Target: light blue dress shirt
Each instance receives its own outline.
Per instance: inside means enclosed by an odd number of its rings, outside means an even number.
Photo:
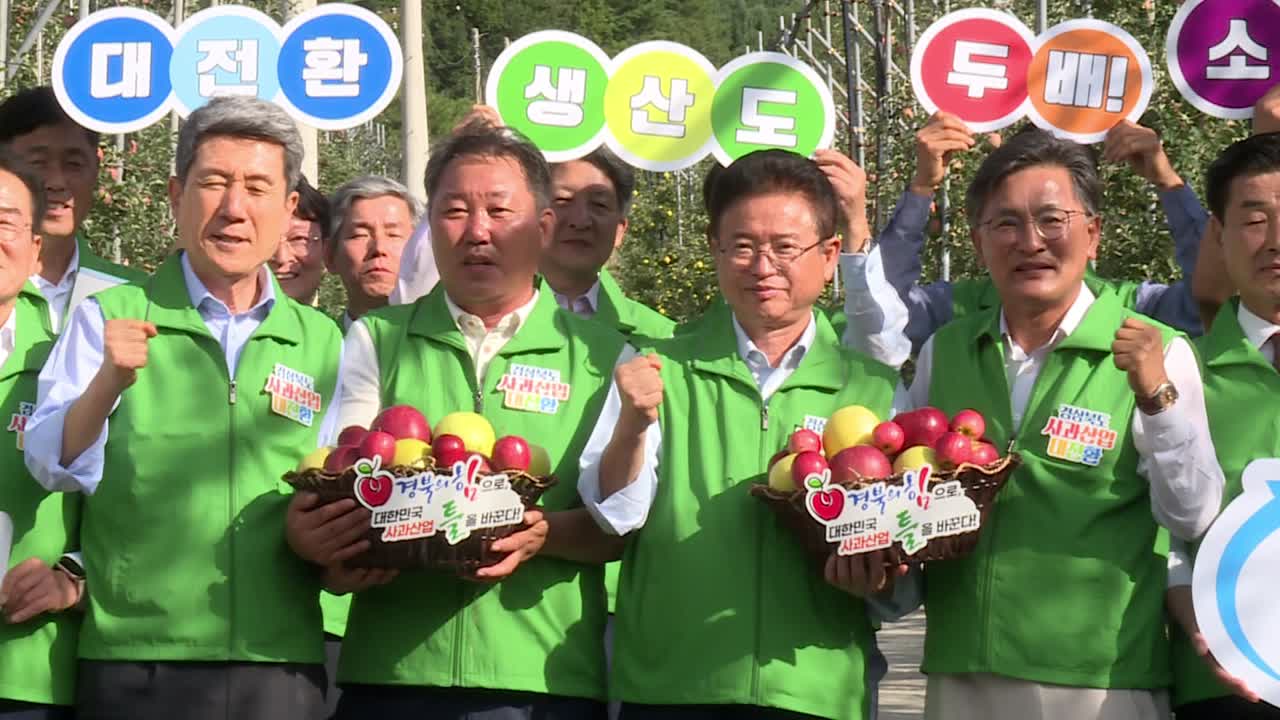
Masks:
[[[26,463],[34,478],[49,491],[93,493],[102,479],[105,447],[109,430],[109,418],[95,442],[66,467],[60,461],[65,417],[74,402],[84,393],[104,361],[104,316],[95,298],[89,298],[73,311],[65,331],[56,343],[38,379],[37,408],[28,422],[24,438]],[[224,351],[229,377],[234,377],[243,348],[276,303],[275,287],[265,266],[260,269],[260,298],[254,306],[242,313],[232,313],[226,304],[215,298],[194,272],[184,252],[181,264],[190,301]],[[322,421],[319,438],[336,436],[337,402],[331,401]]]

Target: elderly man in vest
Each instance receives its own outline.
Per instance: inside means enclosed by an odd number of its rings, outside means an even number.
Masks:
[[[39,405],[28,427],[27,465],[46,488],[85,493],[81,537],[91,593],[81,638],[77,708],[80,718],[170,718],[178,707],[187,718],[312,718],[323,708],[324,682],[319,573],[289,552],[282,530],[288,498],[279,491],[279,477],[316,444],[334,403],[342,336],[330,319],[286,297],[266,266],[293,212],[303,146],[294,122],[275,106],[251,97],[215,98],[190,116],[180,132],[169,196],[183,250],[168,258],[147,282],[107,290],[77,308],[41,376]]]

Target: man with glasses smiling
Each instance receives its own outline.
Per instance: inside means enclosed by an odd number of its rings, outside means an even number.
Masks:
[[[306,305],[313,305],[325,273],[323,235],[330,221],[329,200],[304,178],[300,180],[296,189],[300,198],[284,237],[268,262],[284,293],[294,300]]]
[[[926,719],[1045,720],[1167,718],[1170,673],[1162,607],[1168,539],[1161,526],[1178,538],[1195,539],[1207,529],[1218,509],[1224,483],[1207,425],[1203,387],[1194,353],[1185,338],[1125,308],[1114,290],[1091,293],[1083,278],[1099,244],[1101,184],[1089,149],[1033,129],[1013,137],[984,161],[967,192],[967,209],[975,221],[971,237],[1001,299],[996,307],[948,323],[923,345],[905,407],[935,406],[950,415],[971,407],[985,416],[989,440],[1020,453],[1023,462],[999,496],[972,556],[925,567],[924,598],[928,621],[923,668],[928,675]]]
[[[827,318],[813,307],[834,274],[840,247],[841,209],[836,190],[820,164],[787,151],[755,152],[711,173],[704,194],[710,221],[707,236],[725,303],[716,303],[698,323],[698,337],[657,341],[640,356],[624,352],[602,414],[582,455],[578,491],[602,530],[627,537],[618,591],[616,641],[610,696],[623,702],[622,719],[675,718],[682,720],[824,718],[860,720],[869,716],[866,673],[874,633],[864,603],[841,593],[835,586],[852,563],[828,561],[825,584],[814,579],[812,561],[747,488],[763,481],[769,459],[799,426],[816,427],[840,407],[859,403],[887,417],[897,376],[893,370],[843,346]]]

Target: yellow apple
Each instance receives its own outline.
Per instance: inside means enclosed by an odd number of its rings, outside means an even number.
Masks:
[[[796,484],[792,477],[792,466],[798,454],[788,454],[773,464],[769,471],[768,478],[768,484],[771,489],[781,492],[791,492],[796,490]]]
[[[914,446],[903,451],[894,462],[893,467],[894,474],[900,474],[908,470],[918,470],[926,465],[937,467],[936,457],[933,449],[926,446]]]
[[[417,438],[404,438],[396,441],[393,459],[391,465],[399,466],[424,467],[426,457],[430,454],[431,448],[429,444]]]
[[[491,455],[496,436],[493,427],[483,416],[473,412],[457,412],[446,415],[442,418],[434,429],[433,437],[438,437],[442,435],[454,435],[462,440],[467,451],[479,453],[487,458]]]
[[[529,475],[540,478],[549,476],[552,470],[550,457],[546,449],[541,446],[529,443],[530,454],[531,456],[530,465],[527,471]]]
[[[301,472],[312,469],[322,469],[326,459],[332,450],[332,448],[326,447],[321,447],[307,454],[299,463],[296,471]]]
[[[823,435],[823,449],[828,459],[832,458],[843,449],[859,445],[871,445],[873,432],[880,421],[876,414],[867,408],[859,405],[850,405],[839,409],[828,419]]]

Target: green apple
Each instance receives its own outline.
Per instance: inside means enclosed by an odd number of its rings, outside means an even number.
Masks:
[[[541,446],[531,443],[529,445],[531,458],[529,467],[526,472],[531,476],[540,478],[549,476],[552,470],[551,461],[547,450]]]
[[[918,470],[926,465],[937,467],[936,454],[932,448],[925,446],[914,446],[903,451],[894,462],[893,467],[894,474],[900,474],[908,470]]]
[[[792,466],[798,454],[793,453],[785,456],[773,464],[769,471],[768,478],[768,484],[771,489],[781,492],[795,492],[796,484],[792,477]]]

